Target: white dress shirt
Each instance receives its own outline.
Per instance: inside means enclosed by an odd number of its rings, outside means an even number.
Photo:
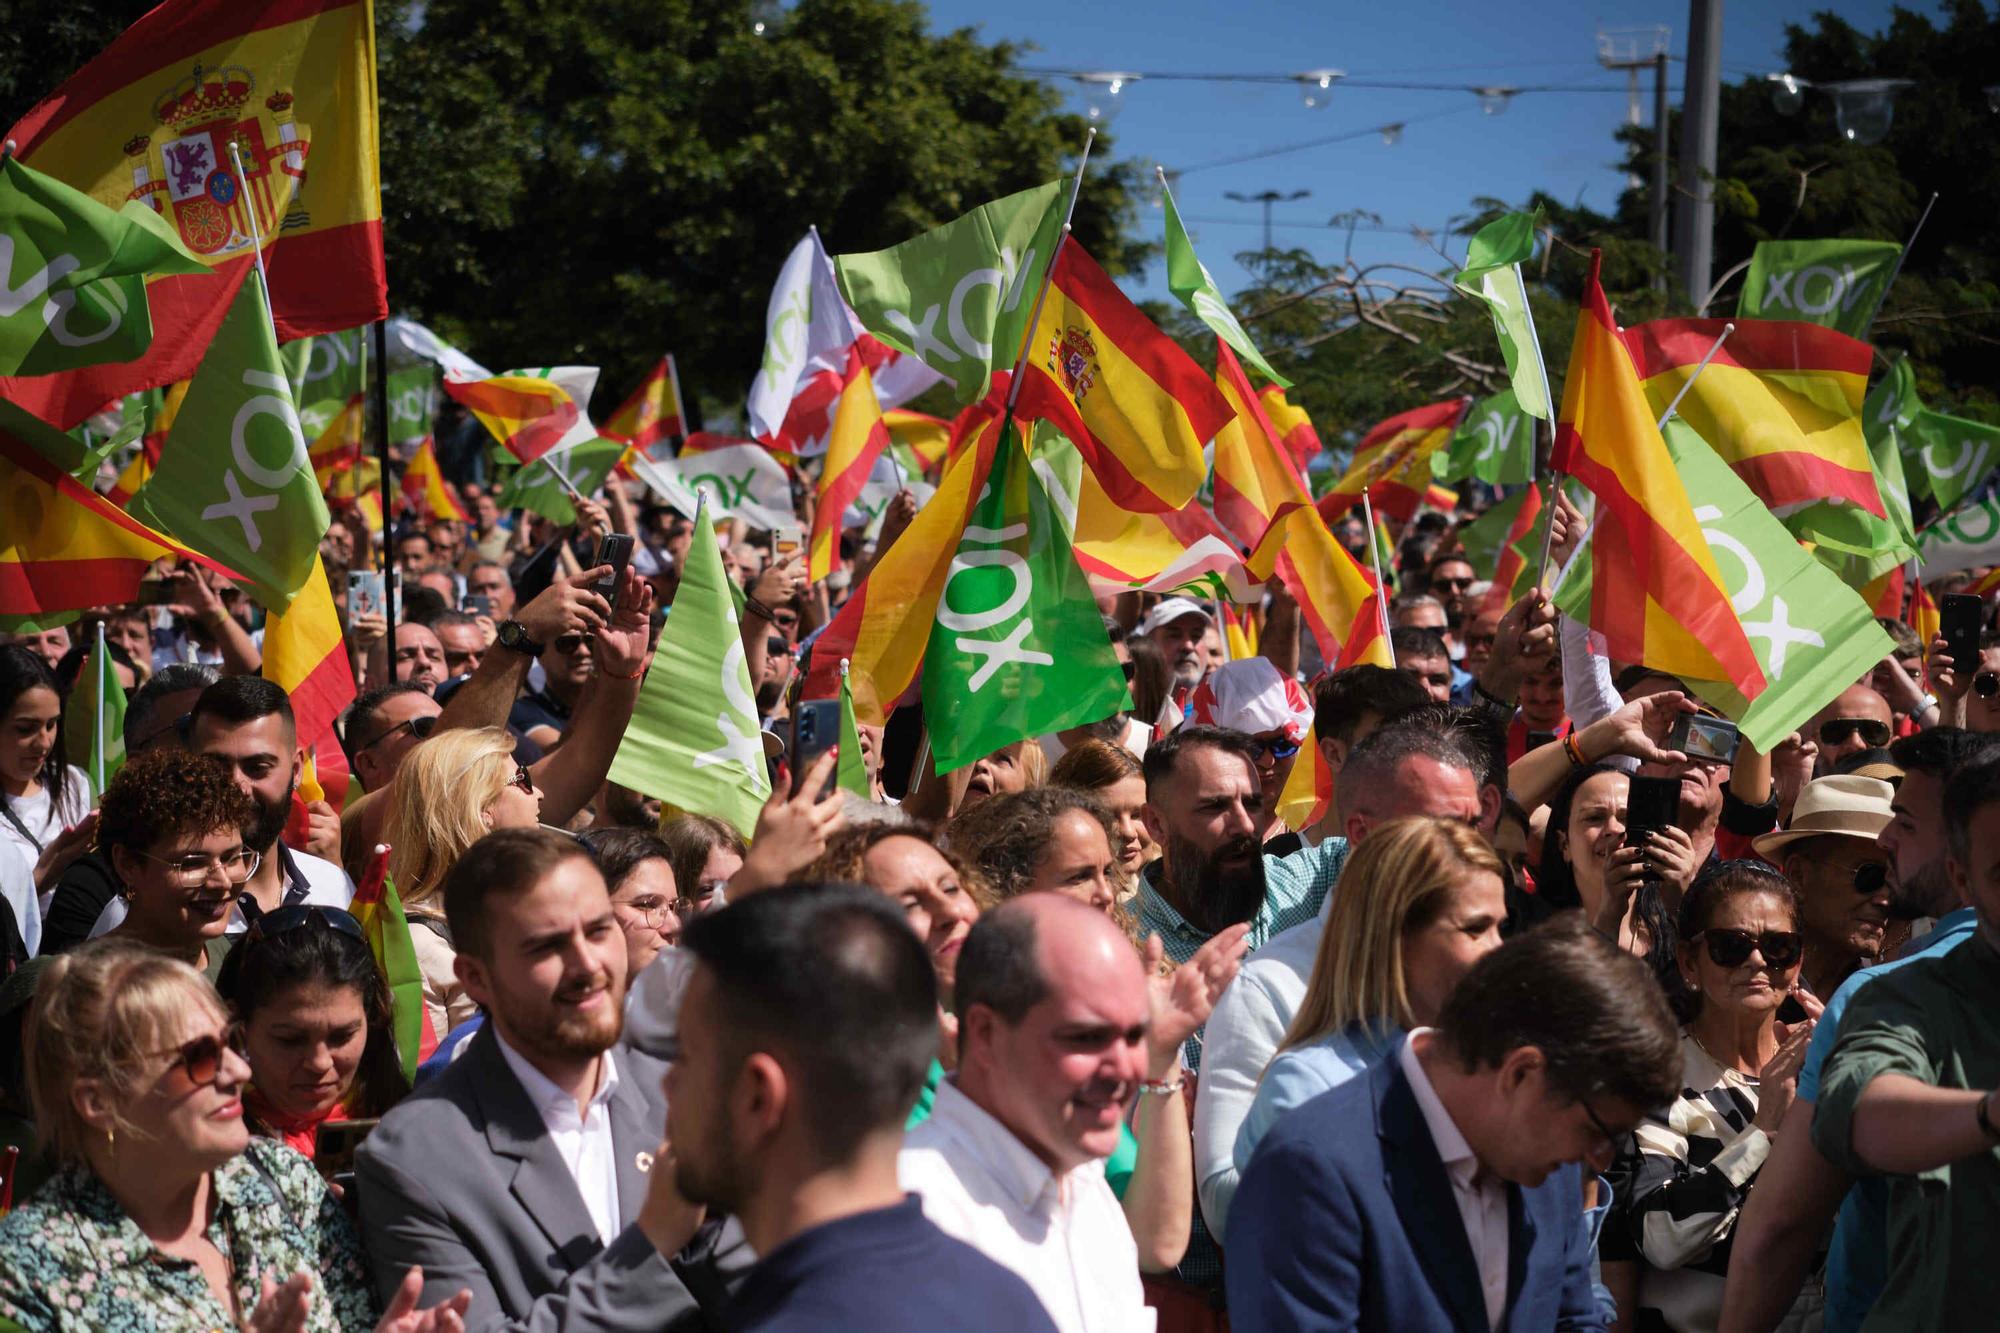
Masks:
[[[1106,1181],[1102,1161],[1092,1161],[1059,1177],[1008,1129],[964,1095],[949,1078],[939,1085],[931,1117],[907,1134],[897,1167],[901,1186],[920,1195],[925,1215],[939,1228],[1019,1275],[1039,1297],[1060,1333],[1152,1333],[1156,1313],[1144,1304],[1135,1244],[1120,1205]]]
[[[603,1053],[600,1084],[584,1116],[579,1116],[575,1097],[551,1081],[510,1046],[495,1027],[494,1034],[501,1053],[539,1113],[551,1139],[572,1177],[602,1241],[608,1244],[621,1229],[617,1175],[609,1103],[619,1079],[611,1052]]]
[[[1490,1328],[1497,1328],[1506,1312],[1509,1256],[1509,1210],[1506,1183],[1483,1169],[1439,1097],[1413,1051],[1418,1035],[1432,1032],[1429,1028],[1415,1028],[1397,1052],[1402,1070],[1410,1085],[1452,1185],[1454,1198],[1478,1269]]]

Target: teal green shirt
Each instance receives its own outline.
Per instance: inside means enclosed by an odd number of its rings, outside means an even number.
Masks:
[[[1138,1144],[1128,1125],[1121,1122],[1119,1144],[1105,1161],[1106,1178],[1114,1194],[1122,1201],[1135,1170]],[[937,1090],[945,1072],[940,1062],[934,1059],[929,1066],[924,1083],[905,1125],[906,1132],[921,1124],[931,1115]]]

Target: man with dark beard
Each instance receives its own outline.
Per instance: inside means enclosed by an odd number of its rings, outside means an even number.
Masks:
[[[380,1275],[421,1263],[427,1286],[473,1291],[467,1329],[706,1329],[749,1260],[738,1226],[711,1221],[678,1194],[672,1157],[658,1136],[665,1117],[662,1063],[620,1043],[627,954],[605,884],[582,844],[552,829],[497,830],[473,845],[447,873],[442,890],[460,979],[489,1018],[447,1070],[389,1112],[356,1155],[364,1242]],[[395,1283],[377,1283],[386,1302]]]
[[[895,1333],[963,1326],[973,1310],[981,1327],[1054,1333],[1049,1317],[1025,1281],[926,1218],[921,1202],[898,1182],[903,1127],[937,1043],[937,989],[927,953],[892,900],[876,890],[802,884],[759,894],[688,922],[680,944],[694,962],[679,1008],[677,1052],[666,1076],[676,1186],[685,1197],[740,1217],[748,1243],[762,1257],[725,1314],[725,1325],[739,1333],[850,1328]]]
[[[1818,1018],[1785,1123],[1798,1129],[1778,1136],[1735,1229],[1721,1325],[1724,1330],[1767,1330],[1777,1325],[1805,1281],[1830,1219],[1838,1212],[1825,1272],[1827,1330],[1858,1329],[1885,1285],[1889,1251],[1887,1178],[1851,1176],[1820,1153],[1808,1133],[1819,1100],[1821,1067],[1838,1037],[1841,1018],[1858,990],[1886,972],[1951,951],[1972,937],[1977,925],[1974,909],[1954,888],[1948,874],[1944,798],[1952,779],[1972,764],[2000,752],[2000,738],[1942,726],[1895,741],[1890,754],[1905,773],[1892,799],[1893,818],[1876,840],[1887,861],[1890,917],[1898,919],[1936,918],[1934,928],[1899,959],[1859,970],[1838,987]]]

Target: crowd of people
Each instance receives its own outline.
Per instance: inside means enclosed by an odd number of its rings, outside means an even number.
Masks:
[[[1674,748],[1675,723],[1712,710],[1671,675],[1605,659],[1537,590],[1514,602],[1484,583],[1440,515],[1400,533],[1388,666],[1322,664],[1281,584],[1261,594],[1257,656],[1233,658],[1214,603],[1107,592],[1098,609],[1131,685],[1129,710],[935,773],[916,704],[859,731],[871,798],[830,789],[836,754],[792,763],[790,719],[817,633],[915,511],[900,500],[872,544],[850,532],[827,581],[738,520],[719,524],[776,792],[748,832],[608,781],[694,540],[689,519],[611,480],[566,529],[466,485],[468,520],[369,526],[344,510],[321,546],[359,684],[334,756],[307,754],[285,691],[262,676],[256,608],[199,569],[161,569],[156,596],[0,645],[0,1321],[29,1330],[1084,1330],[1973,1328],[1994,1321],[1977,1276],[2000,1211],[2000,719],[2000,646],[1970,664],[1890,620],[1896,653],[1765,754],[1745,737],[1727,761]],[[122,762],[100,791],[73,759],[81,665],[99,627],[124,701]],[[357,897],[385,847],[415,972],[386,968]],[[1302,764],[1331,776],[1324,810],[1292,827],[1279,809]],[[394,621],[348,593],[385,545],[396,576]],[[610,531],[638,539],[610,597],[592,553]]]

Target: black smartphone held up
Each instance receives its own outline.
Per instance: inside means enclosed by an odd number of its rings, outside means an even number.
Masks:
[[[469,594],[462,599],[461,610],[468,614],[479,616],[491,616],[493,612],[493,603],[490,596],[475,594]]]
[[[630,534],[610,533],[601,540],[593,562],[594,566],[611,565],[613,573],[592,584],[590,590],[605,598],[615,612],[617,605],[617,595],[634,548],[634,539]]]
[[[789,757],[795,790],[809,768],[822,754],[838,745],[840,733],[839,700],[813,700],[799,702],[794,708],[794,734]],[[823,800],[834,787],[835,775],[830,772],[826,783],[816,797]]]
[[[1526,735],[1526,749],[1530,752],[1543,746],[1554,742],[1559,738],[1557,732],[1545,730],[1529,730]]]
[[[379,1118],[355,1119],[323,1122],[316,1128],[314,1165],[323,1176],[329,1179],[338,1174],[352,1171],[355,1150],[379,1122]]]
[[[1649,833],[1663,829],[1677,822],[1679,814],[1681,782],[1677,778],[1636,776],[1631,778],[1625,823],[1624,846],[1642,846]]]
[[[1947,643],[1947,655],[1959,680],[1963,681],[1979,667],[1979,641],[1983,609],[1983,598],[1968,594],[1946,594],[1940,598],[1940,633]]]
[[[1808,1019],[1810,1015],[1798,998],[1796,991],[1788,992],[1775,1013],[1776,1020],[1789,1024],[1799,1023]]]
[[[1732,764],[1740,741],[1738,726],[1729,721],[1700,714],[1682,714],[1677,721],[1670,737],[1669,748],[1685,753],[1691,761],[1727,765]]]

